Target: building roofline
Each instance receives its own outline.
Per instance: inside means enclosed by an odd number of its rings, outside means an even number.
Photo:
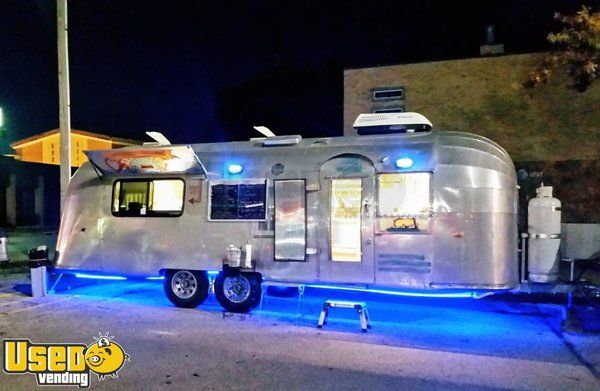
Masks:
[[[547,51],[541,51],[537,52],[513,53],[490,56],[461,57],[444,59],[440,60],[429,60],[408,62],[381,64],[369,66],[353,67],[344,68],[343,73],[351,71],[364,70],[371,69],[392,67],[412,65],[421,64],[440,63],[458,61],[472,60],[481,59],[486,59],[523,56],[532,55],[539,55],[547,53]]]
[[[113,142],[113,143],[125,145],[141,145],[142,141],[130,139],[115,137],[103,134],[81,130],[75,129],[71,129],[71,133],[94,138]],[[18,148],[26,144],[48,136],[56,134],[60,132],[60,129],[56,128],[58,129],[53,129],[19,140],[13,142],[10,145],[12,149]]]

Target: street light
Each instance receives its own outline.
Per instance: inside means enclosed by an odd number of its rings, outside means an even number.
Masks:
[[[6,130],[4,128],[4,119],[3,110],[0,106],[0,138],[6,138],[7,134]]]

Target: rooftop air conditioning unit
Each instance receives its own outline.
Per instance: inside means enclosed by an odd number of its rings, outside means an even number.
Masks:
[[[432,128],[432,123],[424,116],[418,113],[410,112],[404,113],[378,113],[360,114],[354,122],[353,127],[359,135],[383,134],[400,133],[429,132]]]

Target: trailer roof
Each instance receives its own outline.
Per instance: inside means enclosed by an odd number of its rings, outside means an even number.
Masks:
[[[456,145],[464,144],[472,147],[473,144],[486,145],[488,150],[491,148],[497,150],[497,154],[509,159],[509,155],[500,145],[485,137],[478,135],[464,132],[435,130],[427,132],[392,134],[343,136],[315,138],[302,138],[297,144],[276,146],[263,146],[262,138],[254,138],[248,141],[241,141],[206,143],[195,143],[189,145],[197,152],[212,152],[262,150],[289,148],[290,149],[327,147],[343,147],[377,145],[388,145],[392,143],[406,144],[429,143]]]

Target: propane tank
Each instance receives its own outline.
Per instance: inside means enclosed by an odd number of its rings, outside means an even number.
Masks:
[[[528,232],[529,236],[528,255],[528,265],[529,281],[540,283],[550,283],[558,280],[560,236],[561,230],[561,202],[557,199],[552,197],[552,193],[553,187],[543,185],[536,190],[536,197],[530,200],[528,207]]]

